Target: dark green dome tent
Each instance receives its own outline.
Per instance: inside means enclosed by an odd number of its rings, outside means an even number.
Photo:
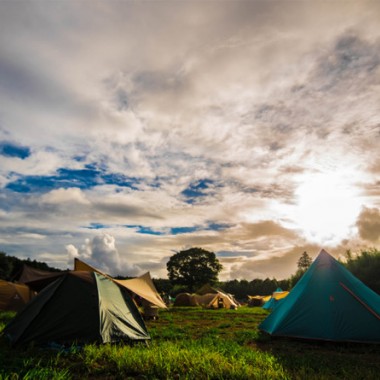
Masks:
[[[137,308],[126,289],[122,288],[101,274],[93,272],[69,271],[41,291],[5,328],[3,332],[13,345],[33,342],[37,344],[44,344],[52,342],[63,344],[86,343],[104,343],[122,341],[146,341],[150,338],[143,320]]]
[[[280,336],[331,341],[380,343],[380,296],[365,285],[348,271],[345,267],[323,249],[310,267],[283,302],[259,325],[259,329],[275,336]]]

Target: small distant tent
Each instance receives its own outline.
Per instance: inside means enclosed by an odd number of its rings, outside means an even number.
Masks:
[[[228,295],[222,292],[218,291],[217,293],[209,293],[202,295],[196,295],[198,294],[193,295],[198,305],[207,308],[215,309],[222,308],[233,309],[237,309],[239,305]]]
[[[174,307],[191,306],[198,306],[197,302],[196,301],[190,293],[179,293],[175,298],[173,305]]]
[[[154,284],[149,272],[146,273],[139,277],[131,279],[125,280],[120,280],[114,279],[97,269],[84,262],[77,258],[75,258],[74,263],[74,270],[87,271],[93,271],[101,274],[107,277],[111,280],[120,285],[126,288],[133,293],[137,295],[151,304],[157,306],[157,307],[166,309],[167,307],[165,303],[158,292]]]
[[[201,296],[206,296],[210,299],[210,303],[206,305],[201,301],[199,302],[206,307],[215,308],[218,301],[219,303],[219,309],[224,303],[224,307],[229,308],[236,308],[241,305],[235,298],[232,294],[225,293],[223,290],[213,287],[209,284],[206,284],[196,291],[195,298],[200,295]],[[215,299],[210,296],[210,294],[218,295],[216,299]]]
[[[22,284],[18,284],[11,282],[0,280],[0,311],[18,311],[22,309],[34,296],[35,292],[30,289],[27,285]]]
[[[202,295],[196,294],[182,293],[178,294],[173,305],[174,306],[200,306],[206,308],[216,309],[221,308],[236,309],[239,305],[232,300],[227,294],[220,292],[215,293],[207,293]]]
[[[219,289],[217,289],[209,284],[206,284],[204,285],[196,291],[196,294],[201,295],[203,295],[213,293],[215,294],[218,293]]]
[[[126,290],[97,272],[69,271],[45,288],[25,306],[5,328],[3,332],[13,345],[23,344],[33,342],[37,344],[44,344],[52,342],[61,344],[90,343],[104,343],[122,341],[146,341],[150,338],[143,320],[136,306]]]
[[[277,288],[275,292],[272,293],[272,294],[263,305],[262,307],[267,310],[272,310],[276,308],[289,293],[288,291],[284,291],[280,288]]]
[[[259,329],[275,336],[281,336],[331,341],[354,342],[367,342],[380,343],[380,296],[370,289],[354,276],[340,263],[323,249],[318,256],[284,301],[259,325]]]
[[[270,296],[263,296],[259,295],[253,296],[248,295],[248,306],[250,307],[259,306],[263,306],[265,302],[266,302],[272,297]]]

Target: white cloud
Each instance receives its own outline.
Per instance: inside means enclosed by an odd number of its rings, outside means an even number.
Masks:
[[[59,204],[82,204],[87,205],[91,203],[86,199],[85,194],[81,190],[77,188],[73,188],[65,189],[62,188],[60,189],[53,190],[48,193],[44,194],[41,198],[42,203],[61,205]],[[67,208],[67,205],[63,206]]]
[[[78,249],[74,245],[70,244],[66,246],[66,250],[69,264],[73,262],[74,258],[78,258],[98,269],[113,276],[120,275],[129,276],[138,274],[142,271],[139,267],[128,263],[125,259],[122,259],[116,246],[115,238],[108,234],[101,234],[93,237],[92,240],[86,239],[84,244]]]
[[[380,207],[377,188],[379,128],[379,26],[380,8],[375,2],[339,3],[317,2],[309,6],[296,2],[158,2],[72,2],[67,4],[41,1],[35,2],[0,2],[0,91],[0,140],[14,141],[30,149],[31,155],[24,159],[1,156],[0,175],[0,231],[11,253],[36,257],[44,252],[51,261],[55,256],[63,266],[61,256],[65,245],[71,258],[78,254],[112,272],[120,265],[132,274],[150,266],[159,275],[166,275],[165,259],[183,246],[202,245],[215,251],[248,252],[263,259],[258,267],[252,258],[237,257],[224,276],[257,273],[275,275],[289,273],[290,264],[286,252],[310,243],[295,210],[300,206],[296,191],[311,185],[313,176],[338,173],[336,189],[348,189],[344,200],[358,207]],[[19,178],[21,184],[30,176],[59,176],[59,169],[91,170],[98,173],[89,186],[58,186],[28,193],[14,191],[10,185]],[[356,226],[351,226],[345,239],[356,244],[377,241],[369,232],[376,220],[366,212],[360,215]],[[169,235],[170,228],[204,226],[211,222],[232,225],[230,229],[219,231],[200,230],[182,235]],[[187,202],[183,190],[205,178],[211,181],[196,202]],[[125,225],[141,225],[166,234],[156,236],[140,233]],[[30,248],[20,236],[41,236]],[[337,246],[342,247],[342,234],[331,231]],[[105,235],[97,235],[94,225],[102,226]],[[268,265],[275,256],[282,265]],[[113,176],[120,178],[119,183],[112,183]],[[327,213],[332,206],[319,207]]]

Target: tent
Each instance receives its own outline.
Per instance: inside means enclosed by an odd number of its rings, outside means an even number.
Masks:
[[[253,296],[248,295],[248,306],[251,307],[258,306],[262,306],[272,297],[270,296],[263,296],[259,295]]]
[[[29,287],[23,284],[18,284],[2,280],[0,280],[0,310],[5,311],[18,311],[23,308],[25,304],[26,304],[32,299],[35,294]]]
[[[207,293],[202,295],[196,294],[182,293],[178,294],[176,298],[173,306],[201,306],[205,308],[210,308],[214,309],[221,308],[236,309],[239,305],[234,302],[227,294],[220,292],[215,293]]]
[[[266,301],[262,307],[267,310],[271,310],[276,308],[289,293],[288,291],[284,291],[280,288],[277,288],[275,292],[273,292],[271,296]]]
[[[235,308],[239,306],[240,306],[240,304],[235,298],[232,294],[226,293],[220,289],[213,287],[209,284],[206,284],[196,291],[196,295],[199,295],[204,296],[202,295],[216,294],[218,295],[218,299],[222,299],[226,306],[224,307],[231,308]],[[211,297],[210,295],[209,298]]]
[[[196,302],[195,298],[193,298],[192,294],[188,293],[179,293],[175,298],[173,305],[174,307],[183,306],[198,306],[197,302]]]
[[[167,308],[166,304],[162,299],[160,295],[155,287],[149,272],[146,273],[139,277],[131,279],[125,280],[117,280],[103,273],[97,269],[82,261],[75,257],[74,264],[74,270],[93,271],[101,274],[107,277],[118,284],[126,288],[133,293],[152,304],[160,308]]]
[[[102,343],[122,341],[146,341],[150,338],[143,320],[137,308],[126,290],[102,275],[94,272],[69,271],[45,288],[25,306],[5,328],[3,332],[13,345],[23,344],[33,342],[37,344],[46,344],[52,342],[62,344],[87,343]]]
[[[207,308],[215,309],[222,308],[233,309],[237,309],[239,305],[228,295],[222,292],[218,291],[217,293],[209,293],[202,295],[196,295],[198,294],[193,295],[198,305]]]
[[[259,325],[259,329],[274,336],[281,336],[331,341],[354,342],[373,342],[380,343],[380,296],[370,289],[354,276],[340,263],[323,249],[315,260],[283,302]]]
[[[41,270],[34,268],[24,264],[22,268],[21,272],[17,279],[18,284],[19,283],[28,285],[28,287],[35,291],[39,292],[46,286],[57,279],[57,278],[61,276],[66,272],[59,271],[61,272],[53,272]]]
[[[150,303],[158,307],[167,309],[167,307],[165,303],[156,289],[153,282],[149,272],[147,272],[141,276],[136,278],[124,280],[113,280],[118,284],[128,289]]]

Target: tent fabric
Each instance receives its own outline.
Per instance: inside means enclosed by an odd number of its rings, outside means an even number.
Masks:
[[[223,297],[227,297],[228,299],[227,304],[228,302],[229,306],[236,307],[240,306],[240,304],[235,298],[232,294],[226,293],[220,289],[218,288],[213,287],[209,284],[204,284],[201,288],[197,290],[195,294],[198,295],[214,294],[218,294]]]
[[[263,309],[270,310],[274,309],[275,308],[280,304],[280,300],[282,300],[286,297],[287,297],[289,293],[288,291],[284,291],[280,288],[277,288],[275,292],[272,293],[272,294],[263,305]]]
[[[275,336],[281,336],[331,341],[352,342],[367,342],[380,343],[380,296],[369,288],[353,275],[340,263],[323,249],[318,256],[290,293],[272,313],[259,325],[259,329]]]
[[[74,258],[74,271],[84,271],[95,272],[101,274],[106,277],[110,277],[108,275],[102,272],[98,269],[88,264],[77,258]]]
[[[264,302],[265,304],[264,297],[265,296],[255,295],[257,296],[252,296],[248,295],[248,306],[252,307],[257,306],[263,306]]]
[[[152,304],[157,306],[160,308],[168,309],[165,303],[159,294],[155,287],[149,272],[146,273],[139,277],[133,279],[123,280],[116,280],[97,269],[84,262],[77,258],[75,258],[74,263],[74,270],[93,271],[101,274],[129,290]]]
[[[187,306],[198,306],[198,305],[195,299],[191,294],[187,293],[179,293],[176,297],[173,304],[174,307]]]
[[[46,286],[57,279],[57,278],[61,276],[66,272],[51,272],[37,269],[24,264],[21,271],[20,275],[17,280],[18,283],[24,284],[29,286],[33,290],[38,292],[42,290]]]
[[[200,295],[211,294],[209,293],[217,294],[219,290],[213,287],[209,284],[206,284],[204,285],[196,291],[196,294]]]
[[[205,308],[215,308],[213,309],[222,308],[236,309],[239,305],[234,302],[228,295],[221,292],[217,293],[210,293],[201,295],[197,294],[182,293],[178,294],[176,298],[173,306],[201,306]]]
[[[71,271],[66,273],[48,286],[29,302],[3,330],[4,334],[8,337],[12,345],[23,344],[33,342],[37,344],[45,344],[51,342],[64,344],[85,343],[105,343],[123,340],[132,341],[150,339],[143,320],[136,306],[127,291],[100,274],[92,272]]]
[[[113,280],[117,283],[122,286],[123,286],[139,296],[152,304],[157,306],[161,308],[168,309],[165,303],[156,289],[153,282],[149,272],[147,272],[141,276],[136,278],[124,280]]]
[[[111,281],[102,275],[95,273],[95,277],[97,282],[98,295],[99,299],[100,319],[101,334],[103,342],[109,342],[121,339],[126,335],[130,339],[134,340],[147,339],[147,331],[140,314],[132,299],[128,296],[126,292],[123,293],[122,289]]]
[[[0,280],[0,310],[5,311],[18,311],[22,309],[34,296],[35,292],[30,289],[27,285],[14,283],[2,280]]]

